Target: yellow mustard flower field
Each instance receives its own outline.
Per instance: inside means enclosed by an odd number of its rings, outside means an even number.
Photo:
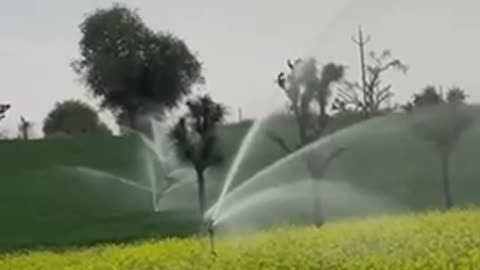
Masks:
[[[354,270],[371,269],[480,269],[480,211],[475,209],[451,211],[447,213],[435,212],[408,216],[384,217],[328,224],[321,228],[287,228],[256,234],[225,237],[217,241],[217,256],[210,255],[208,238],[175,239],[126,245],[101,246],[88,249],[59,252],[39,251],[18,254],[0,255],[0,270],[12,269],[19,270],[130,270],[184,270],[188,269],[211,270],[297,269],[305,270],[338,269],[350,269]]]

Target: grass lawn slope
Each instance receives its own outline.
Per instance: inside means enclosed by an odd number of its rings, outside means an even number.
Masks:
[[[200,270],[289,269],[316,270],[327,269],[350,269],[355,270],[370,269],[476,269],[480,263],[480,212],[476,208],[467,210],[456,210],[446,213],[434,212],[404,216],[395,216],[328,224],[321,229],[311,228],[290,228],[235,238],[220,239],[217,248],[218,256],[214,257],[209,253],[208,241],[202,238],[176,239],[127,245],[113,245],[60,253],[44,252],[40,251],[29,253],[6,255],[0,258],[0,269],[48,270],[63,269],[114,269],[119,270],[174,269],[178,270],[196,269]]]
[[[179,235],[192,233],[194,224],[191,219],[186,218],[182,213],[153,213],[149,193],[109,179],[94,179],[70,170],[76,166],[86,166],[103,170],[139,181],[143,181],[142,157],[139,152],[139,141],[130,138],[97,137],[91,138],[44,140],[24,142],[20,141],[0,143],[1,162],[2,166],[0,174],[0,251],[46,245],[55,246],[87,244],[104,241],[122,241],[156,235]]]
[[[144,238],[174,236],[189,236],[197,231],[197,224],[188,210],[153,213],[150,194],[146,191],[135,189],[116,180],[73,173],[65,168],[79,166],[88,167],[108,172],[145,184],[148,160],[140,140],[134,138],[106,137],[26,141],[0,142],[0,252],[22,248],[74,246],[102,242],[122,242]],[[333,163],[326,175],[329,181],[346,183],[367,194],[384,198],[405,211],[437,208],[443,205],[438,156],[431,145],[414,136],[405,123],[404,115],[392,115],[347,128],[334,137],[336,142],[347,147],[347,151]],[[480,203],[478,192],[480,188],[480,167],[475,160],[480,160],[480,128],[477,126],[466,134],[453,155],[451,173],[453,197],[458,206],[462,206]],[[282,157],[285,153],[266,136],[265,131],[275,129],[289,141],[295,141],[295,131],[287,120],[279,118],[271,122],[254,141],[241,165],[235,185]],[[224,173],[250,123],[246,122],[222,128],[220,136],[223,150],[227,158],[227,164],[216,172],[216,176],[208,179],[209,186],[221,187]],[[287,166],[261,181],[270,187],[279,181],[300,179],[303,175]],[[180,192],[172,195],[173,199],[190,201],[194,208],[197,200],[195,194],[185,195]],[[336,202],[350,209],[349,200]],[[210,192],[210,200],[214,200],[217,195]]]

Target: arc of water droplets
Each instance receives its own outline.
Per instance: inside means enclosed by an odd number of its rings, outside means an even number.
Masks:
[[[113,178],[124,184],[144,191],[151,192],[151,189],[150,189],[146,186],[137,183],[128,179],[121,177],[120,176],[94,169],[86,167],[78,166],[79,167],[74,167],[74,169],[80,172],[89,173],[87,174],[92,174],[107,178]]]
[[[161,167],[162,175],[163,177],[167,177],[171,173],[175,171],[174,161],[172,155],[173,154],[168,155],[169,152],[172,153],[172,151],[165,151],[165,148],[167,148],[165,140],[165,134],[160,133],[158,129],[158,122],[153,118],[149,118],[149,122],[153,133],[153,141],[144,134],[136,130],[132,129],[128,127],[122,127],[140,137],[142,141],[155,155],[155,157]],[[152,204],[155,211],[159,210],[159,201],[157,197],[158,193],[157,181],[157,177],[155,167],[152,162],[148,162],[147,169],[149,173],[149,179],[151,187],[152,197]],[[168,188],[165,192],[168,190],[173,190],[176,185]]]
[[[360,131],[358,128],[359,124],[356,124],[349,127],[336,132],[335,134],[332,134],[320,139],[313,143],[301,149],[289,154],[283,158],[275,162],[257,173],[243,182],[231,192],[227,196],[232,197],[241,192],[247,188],[254,182],[268,174],[270,172],[286,164],[317,147],[323,144],[333,141],[333,136],[337,137],[344,136],[353,132],[354,131]],[[213,207],[207,211],[207,216],[211,216],[215,224],[219,223],[217,220],[219,216],[219,210],[222,204],[226,198],[226,194],[224,194],[221,201],[220,198]],[[362,125],[364,125],[369,122],[372,122],[368,121]],[[210,212],[214,211],[213,216]],[[379,119],[375,120],[379,122]]]
[[[246,152],[246,148],[245,144],[249,143],[257,132],[260,125],[266,118],[264,118],[255,121],[255,129],[252,128],[242,142],[240,148],[235,157],[234,162],[229,170],[226,178],[225,183],[218,200],[217,201],[213,208],[213,214],[211,210],[207,210],[206,216],[210,217],[214,220],[217,218],[223,202],[228,191],[239,168],[239,165],[243,156],[244,152]],[[348,0],[341,9],[339,13],[343,13],[355,2],[352,0]],[[248,180],[243,183],[250,182]],[[332,24],[332,21],[328,25]]]
[[[253,140],[263,124],[269,117],[267,117],[256,120],[252,126],[244,137],[236,154],[233,162],[227,174],[222,190],[218,199],[216,205],[213,215],[211,217],[214,221],[216,217],[217,217],[221,207],[223,201],[240,167],[241,163],[244,159],[244,157],[251,145]],[[207,212],[205,216],[209,217],[209,212]]]

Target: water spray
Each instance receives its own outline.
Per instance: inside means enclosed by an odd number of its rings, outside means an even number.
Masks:
[[[212,255],[216,256],[217,254],[215,250],[215,229],[214,220],[212,219],[208,219],[206,222],[208,235],[210,244],[210,251]]]

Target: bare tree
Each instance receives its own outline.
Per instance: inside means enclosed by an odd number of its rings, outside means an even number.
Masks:
[[[365,38],[360,27],[358,36],[351,39],[359,46],[360,52],[360,57],[361,79],[360,83],[354,82],[344,81],[344,86],[338,89],[339,93],[334,102],[334,108],[341,110],[353,110],[362,112],[367,119],[373,117],[381,112],[382,107],[385,107],[393,96],[392,85],[384,83],[382,77],[387,71],[399,71],[405,74],[408,69],[406,65],[398,59],[394,58],[389,50],[385,50],[379,55],[373,51],[369,53],[369,60],[365,59],[365,46],[370,41],[370,37]]]

